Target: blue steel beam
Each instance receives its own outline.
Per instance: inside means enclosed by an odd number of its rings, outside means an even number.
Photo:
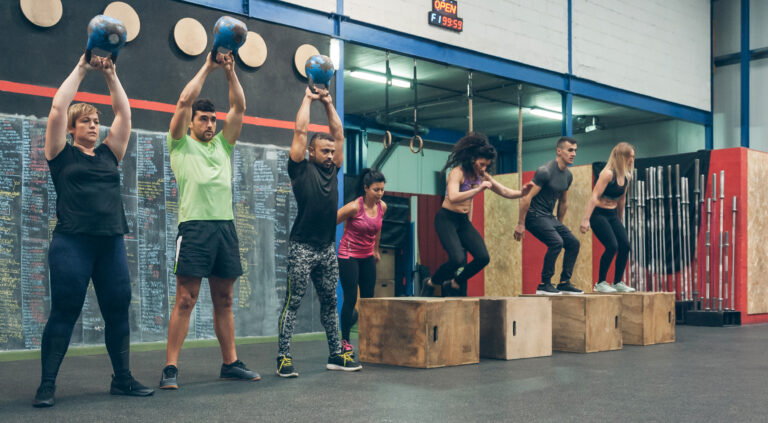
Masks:
[[[367,24],[351,20],[346,20],[341,23],[341,35],[343,39],[382,49],[396,51],[403,54],[413,56],[479,71],[543,87],[561,91],[565,88],[563,75],[558,73],[537,68],[527,65],[517,63],[461,48],[450,46],[437,42],[371,26]]]
[[[275,23],[308,31],[323,34],[330,36],[335,36],[335,21],[333,18],[335,14],[321,12],[291,4],[266,0],[250,0],[249,9],[249,16],[253,18]]]
[[[712,113],[703,110],[681,105],[663,100],[611,87],[590,81],[574,78],[571,80],[571,91],[573,94],[637,109],[659,114],[704,125],[711,124],[712,120]]]
[[[245,15],[247,15],[246,4],[244,4],[246,0],[181,0],[185,2],[206,6],[215,9],[227,11]]]
[[[563,116],[561,127],[561,135],[571,137],[573,134],[573,112],[572,108],[573,104],[573,95],[571,91],[571,79],[569,76],[566,80],[566,84],[565,91],[561,93],[562,99],[561,112]],[[572,75],[572,19],[572,0],[568,0],[567,5],[567,21],[568,43],[568,76]]]
[[[741,40],[740,63],[740,74],[741,116],[740,123],[741,147],[750,147],[750,50],[750,33],[749,35],[750,27],[749,16],[750,0],[741,0]]]
[[[710,73],[710,110],[714,113],[714,72],[715,68],[714,47],[714,37],[712,33],[714,26],[714,2],[717,0],[710,0],[710,38],[709,49],[710,55],[709,59]],[[713,124],[705,125],[705,150],[711,150],[714,148],[713,133]]]

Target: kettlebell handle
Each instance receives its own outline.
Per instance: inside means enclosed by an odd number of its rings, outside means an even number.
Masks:
[[[316,85],[311,75],[308,71],[307,76],[308,81],[307,83],[308,87],[313,94],[317,94],[318,93]],[[319,84],[324,86],[325,88],[326,89],[330,91],[330,81],[327,83],[321,84]]]
[[[92,50],[90,49],[86,49],[85,53],[85,57],[86,63],[90,64],[90,63],[92,56]],[[117,58],[117,54],[118,53],[114,52],[110,54],[110,59],[115,65]]]

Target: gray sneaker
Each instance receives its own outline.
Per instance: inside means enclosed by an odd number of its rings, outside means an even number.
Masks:
[[[594,288],[595,291],[602,293],[616,293],[618,289],[616,289],[604,281],[597,283]]]
[[[159,389],[178,389],[179,387],[177,379],[178,375],[178,368],[174,365],[168,365],[163,368],[160,382],[159,383]]]
[[[637,289],[628,286],[622,281],[619,282],[614,284],[613,287],[617,292],[635,292],[636,290]]]

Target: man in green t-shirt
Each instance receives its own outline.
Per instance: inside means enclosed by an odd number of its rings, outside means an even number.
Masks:
[[[181,93],[170,127],[167,142],[172,169],[178,184],[178,230],[174,270],[177,280],[176,299],[169,323],[166,365],[163,370],[160,385],[161,389],[178,389],[178,357],[188,330],[190,315],[198,297],[202,278],[208,278],[214,311],[214,329],[220,345],[223,361],[220,378],[232,379],[259,380],[261,375],[248,369],[237,357],[235,346],[234,325],[232,306],[234,281],[242,274],[237,235],[235,231],[231,187],[232,174],[230,156],[241,131],[245,109],[244,93],[234,70],[233,55],[217,53],[217,62],[209,55],[204,65]],[[208,74],[222,67],[228,80],[230,108],[221,131],[216,134],[216,112],[213,104],[208,99],[197,99]]]

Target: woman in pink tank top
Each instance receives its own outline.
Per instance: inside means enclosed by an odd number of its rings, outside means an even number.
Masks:
[[[383,200],[386,179],[381,172],[365,168],[359,177],[360,185],[358,191],[361,195],[337,211],[337,223],[344,223],[344,232],[338,248],[338,257],[339,273],[344,296],[341,313],[342,346],[343,352],[354,350],[349,342],[351,328],[357,319],[355,308],[359,286],[361,298],[373,298],[376,275],[376,263],[380,260],[379,245],[383,217],[387,207]]]

